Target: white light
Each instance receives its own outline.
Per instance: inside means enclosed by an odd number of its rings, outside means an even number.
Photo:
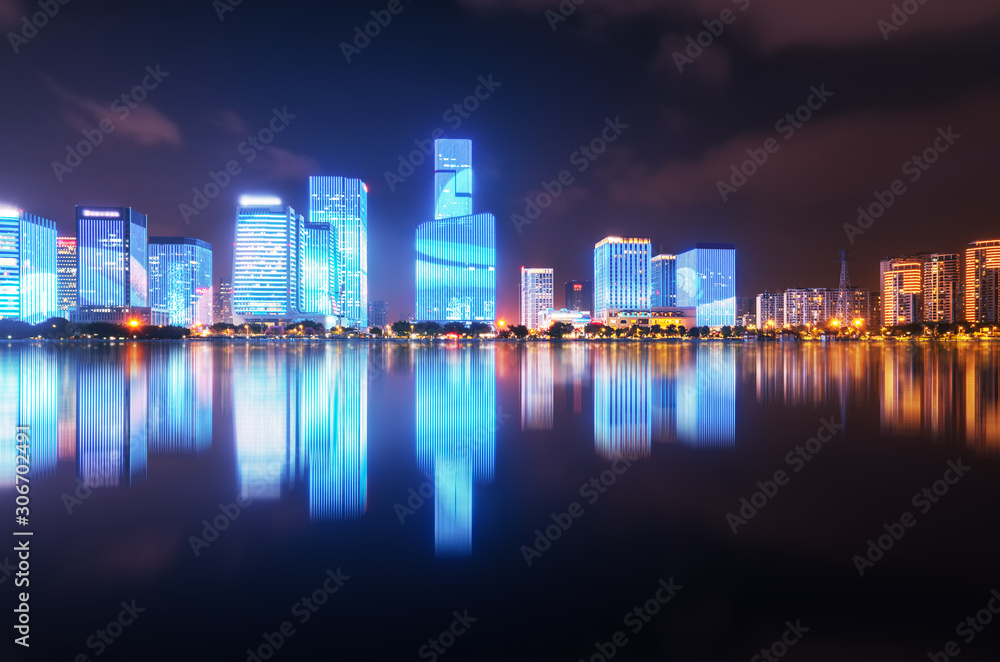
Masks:
[[[244,195],[239,198],[239,206],[281,206],[281,199],[275,196],[266,196]]]
[[[7,206],[0,206],[0,217],[7,218],[20,218],[21,213],[19,209],[15,207]]]
[[[89,218],[93,217],[102,218],[120,218],[121,215],[119,211],[109,210],[83,210],[82,215]]]

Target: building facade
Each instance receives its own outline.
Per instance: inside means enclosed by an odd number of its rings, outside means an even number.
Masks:
[[[77,237],[63,237],[57,237],[57,304],[60,316],[67,319],[75,318],[77,305]]]
[[[136,320],[149,324],[159,322],[151,309],[148,296],[148,240],[146,215],[127,207],[80,207],[76,208],[78,268],[78,320],[82,322],[96,322],[100,321],[123,324]]]
[[[906,257],[886,258],[880,262],[880,278],[882,313],[882,325],[886,327],[922,322],[923,310],[922,298],[924,275],[924,256],[908,256]]]
[[[965,254],[965,308],[964,317],[966,322],[995,323],[1000,322],[1000,240],[970,242]]]
[[[54,222],[18,209],[0,209],[0,319],[11,319],[36,324],[58,315],[58,293],[56,231]]]
[[[520,323],[530,329],[541,329],[543,321],[542,317],[544,312],[554,308],[553,286],[554,272],[552,268],[529,268],[521,267],[520,296]]]
[[[215,323],[233,324],[232,294],[232,282],[230,279],[220,278],[214,292],[213,317]]]
[[[472,141],[467,139],[437,139],[434,143],[435,154],[434,171],[435,185],[434,202],[434,219],[439,220],[447,218],[469,216],[473,214],[473,190]]]
[[[922,288],[923,302],[922,321],[953,324],[961,321],[961,259],[958,253],[935,253],[926,256],[923,263]]]
[[[495,218],[490,214],[478,214],[470,216],[435,220],[421,224],[416,231],[416,320],[441,322],[456,321],[478,321],[491,323],[495,320],[496,300],[495,273],[496,260],[495,239]]]
[[[591,312],[593,309],[593,286],[592,281],[588,280],[580,281],[574,280],[565,283],[565,295],[566,309],[573,311],[578,311]]]
[[[822,325],[837,316],[837,306],[839,299],[839,291],[825,288],[795,288],[784,291],[783,296],[784,326],[803,326],[808,325],[815,326]]]
[[[677,305],[681,307],[697,307],[697,326],[719,327],[736,325],[736,253],[734,244],[696,244],[695,248],[677,256],[676,280],[677,284]]]
[[[388,303],[384,301],[372,301],[369,303],[368,318],[368,323],[370,326],[384,328],[389,324]]]
[[[756,318],[758,328],[762,330],[774,330],[782,328],[784,324],[785,315],[784,310],[784,292],[772,292],[766,291],[756,297]]]
[[[310,211],[308,220],[303,226],[301,270],[303,280],[301,313],[338,316],[342,325],[360,329],[368,326],[368,280],[367,185],[359,179],[323,176],[309,178]]]
[[[151,307],[167,311],[170,325],[190,328],[213,325],[213,256],[211,244],[198,239],[183,237],[150,237],[148,253],[149,269],[149,291]]]
[[[676,282],[676,255],[668,254],[661,254],[652,258],[650,282],[651,286],[651,295],[650,306],[655,307],[675,307],[677,303]]]
[[[259,198],[244,196],[240,201],[237,216],[233,274],[233,316],[246,321],[278,323],[300,315],[298,308],[301,284],[298,255],[299,226],[304,224],[304,218],[290,207],[282,206],[280,198]]]
[[[650,306],[650,285],[651,243],[649,239],[608,237],[595,244],[594,253],[594,305],[593,318],[598,319],[605,319],[613,312],[619,310],[648,310]]]

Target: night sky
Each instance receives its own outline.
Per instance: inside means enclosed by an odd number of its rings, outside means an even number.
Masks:
[[[21,19],[40,11],[36,1],[0,0],[2,109],[0,200],[57,221],[60,234],[71,234],[76,204],[129,205],[149,215],[151,234],[196,236],[214,244],[216,276],[230,274],[236,200],[242,193],[272,193],[306,213],[308,175],[361,176],[369,185],[369,298],[389,300],[391,319],[413,313],[414,229],[432,216],[432,165],[426,162],[391,187],[385,176],[436,129],[474,141],[475,210],[498,216],[498,316],[516,319],[519,266],[555,267],[556,306],[563,306],[561,282],[591,277],[593,244],[607,235],[651,237],[656,252],[681,252],[697,242],[733,242],[738,248],[739,296],[788,287],[836,287],[838,280],[837,249],[851,249],[853,284],[875,288],[880,257],[919,251],[961,251],[970,240],[1000,238],[996,159],[1000,149],[1000,5],[994,0],[909,0],[892,25],[893,3],[885,0],[587,0],[579,5],[555,0],[400,0],[400,12],[348,63],[341,47],[390,3],[241,0],[157,2],[69,0],[36,34]],[[565,169],[573,181],[536,220],[517,229],[511,219]],[[883,215],[850,241],[844,227],[898,179],[905,189]],[[241,171],[203,211],[185,221],[181,209],[233,159]],[[771,139],[772,154],[739,189],[722,196],[717,183]],[[113,129],[70,173],[53,167],[104,120]],[[240,144],[269,124],[276,108],[295,116],[262,152]],[[616,120],[628,127],[593,162],[574,154]],[[932,166],[903,165],[950,128],[957,136]],[[499,84],[466,119],[445,112],[475,93],[481,76]],[[687,63],[674,56],[708,27],[722,33]],[[800,128],[779,121],[811,98],[813,86],[824,94]],[[151,89],[134,109],[119,99],[145,79]],[[146,67],[165,73],[157,83]]]

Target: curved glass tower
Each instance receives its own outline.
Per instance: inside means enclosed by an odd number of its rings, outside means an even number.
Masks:
[[[416,320],[441,322],[454,321],[477,321],[493,323],[495,316],[496,301],[495,288],[495,218],[490,213],[429,221],[419,226],[416,235],[417,260],[416,265]]]
[[[435,219],[440,219],[463,216],[472,215],[473,185],[472,154],[472,141],[465,139],[437,139],[435,145]]]

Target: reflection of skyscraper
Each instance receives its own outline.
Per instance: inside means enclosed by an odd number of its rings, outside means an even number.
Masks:
[[[0,319],[12,319],[36,324],[56,315],[58,311],[57,304],[56,231],[54,222],[13,208],[0,208]]]
[[[135,318],[148,323],[162,323],[151,312],[148,295],[147,216],[126,207],[77,207],[78,271],[78,320],[84,322],[101,321],[124,324]]]
[[[151,454],[180,454],[203,453],[212,445],[214,355],[213,346],[201,344],[181,345],[149,345],[149,370],[148,447]]]
[[[697,325],[710,327],[733,326],[736,322],[736,255],[735,246],[731,244],[712,244],[698,243],[695,248],[677,256],[676,269],[677,305],[681,307],[697,307]]]
[[[288,362],[292,354],[283,350],[247,345],[234,354],[232,378],[233,400],[234,439],[240,493],[243,498],[270,500],[279,498],[283,481],[289,470],[288,464],[290,436],[294,428],[294,420],[290,411]]]
[[[58,300],[57,305],[60,316],[69,319],[74,316],[77,305],[77,238],[73,237],[57,237],[57,284]]]
[[[551,345],[547,344],[528,345],[522,348],[520,381],[521,395],[521,429],[548,430],[553,428],[554,407],[553,376],[554,370]]]
[[[650,280],[651,246],[649,239],[607,237],[595,245],[594,254],[594,319],[606,319],[611,312],[621,310],[648,310],[650,306]]]
[[[473,197],[472,142],[466,139],[439,139],[434,142],[435,154],[435,220],[471,215],[473,211]]]
[[[686,355],[678,373],[676,391],[677,437],[680,442],[700,447],[729,447],[735,445],[736,411],[736,385],[735,352],[734,347],[702,344],[694,348],[693,356]]]
[[[613,345],[599,347],[592,356],[594,374],[593,381],[594,403],[594,439],[597,452],[606,459],[648,457],[651,449],[652,425],[650,401],[650,386],[651,380],[649,356],[645,348]]]
[[[440,555],[468,555],[471,551],[472,529],[472,481],[491,482],[493,477],[496,423],[495,388],[495,351],[493,347],[462,347],[436,356],[416,355],[416,437],[418,466],[424,473],[435,477],[435,550]]]
[[[51,348],[23,345],[0,353],[0,425],[5,432],[0,435],[0,488],[15,486],[18,450],[16,437],[20,427],[25,428],[29,441],[27,454],[30,458],[30,480],[43,477],[54,472],[57,463],[58,447],[58,373],[55,353]]]
[[[471,216],[430,221],[419,225],[416,235],[417,262],[416,267],[416,317],[418,321],[479,321],[492,323],[495,318],[496,293],[495,282],[496,253],[495,248],[495,218],[490,214],[478,214]]]
[[[554,308],[553,299],[553,268],[529,268],[521,267],[520,299],[520,323],[530,329],[539,329],[542,315],[547,310]]]
[[[171,325],[191,328],[195,326],[209,326],[213,323],[212,268],[212,246],[202,240],[184,237],[149,237],[149,285],[150,305],[154,308],[167,311]]]

